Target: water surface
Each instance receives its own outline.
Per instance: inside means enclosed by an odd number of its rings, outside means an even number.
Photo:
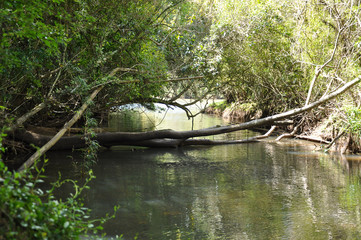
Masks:
[[[114,205],[119,205],[120,209],[115,218],[105,224],[105,230],[109,236],[123,235],[125,239],[132,239],[136,236],[140,239],[361,239],[361,214],[360,210],[361,190],[359,174],[360,165],[355,155],[350,162],[344,157],[316,152],[314,144],[292,140],[283,141],[279,143],[269,140],[263,142],[237,145],[188,147],[176,149],[147,149],[116,147],[100,153],[98,163],[93,169],[97,178],[90,183],[90,190],[84,195],[85,205],[93,210],[93,217],[101,217],[107,212],[112,212]],[[184,117],[184,113],[173,109],[165,118],[160,114],[149,114],[136,123],[149,129],[159,129],[170,128],[178,130],[189,130],[193,124]],[[71,163],[78,158],[76,154],[64,152],[50,152],[49,156],[51,164],[47,167],[49,174],[55,176],[58,170],[62,171],[63,177],[75,177],[77,170]],[[196,120],[193,125],[195,129],[227,123],[216,117],[201,115]],[[257,134],[249,130],[214,138],[246,138]],[[117,129],[124,124],[130,126],[122,117],[114,116],[110,128]],[[150,119],[157,124],[145,123]],[[121,124],[117,119],[123,119]]]

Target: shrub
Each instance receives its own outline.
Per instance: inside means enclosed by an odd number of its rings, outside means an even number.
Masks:
[[[94,177],[91,171],[83,186],[78,186],[75,181],[71,180],[57,181],[50,190],[44,192],[36,186],[43,181],[41,174],[44,170],[44,168],[39,169],[35,168],[31,170],[37,174],[35,175],[29,170],[22,173],[10,171],[0,159],[0,239],[78,239],[82,236],[87,236],[88,233],[92,234],[96,234],[102,229],[101,224],[109,218],[108,214],[106,218],[94,220],[89,220],[89,209],[84,207],[82,202],[79,200],[79,196],[84,189],[88,188],[87,183]],[[72,182],[74,185],[75,193],[70,195],[65,201],[54,199],[53,191],[65,182]]]

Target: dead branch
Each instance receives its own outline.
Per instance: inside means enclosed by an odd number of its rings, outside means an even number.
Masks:
[[[10,127],[9,132],[13,131],[20,126],[30,118],[34,115],[40,111],[45,108],[46,104],[44,101],[36,106],[31,110],[19,118],[18,119],[14,124]]]
[[[268,132],[263,135],[260,135],[253,138],[257,139],[261,139],[268,138],[273,132],[277,127],[276,125],[273,125]]]
[[[326,149],[327,149],[331,148],[334,143],[342,136],[345,134],[345,130],[343,130],[340,134],[333,139],[326,147]]]
[[[191,80],[205,78],[202,76],[196,76],[194,77],[190,77],[178,78],[161,80],[151,81],[147,81],[147,83],[151,83],[170,82],[174,82]],[[125,81],[121,81],[118,79],[114,80],[111,80],[104,83],[99,84],[94,86],[93,89],[99,87],[99,86],[103,86],[111,83],[120,84],[138,83],[142,82],[141,80],[137,79]],[[112,71],[113,75],[108,75],[110,76],[114,76],[116,73],[117,72],[122,70],[116,69]]]
[[[19,172],[23,171],[29,167],[34,164],[34,162],[53,146],[58,142],[61,138],[82,115],[83,113],[92,101],[96,96],[102,89],[104,87],[100,87],[94,91],[89,97],[86,101],[76,113],[71,120],[66,123],[60,131],[35,153],[18,169]]]
[[[295,138],[296,138],[309,141],[320,143],[325,144],[330,144],[330,142],[319,138],[310,136],[302,135],[296,135]]]
[[[284,138],[290,138],[294,137],[297,130],[298,130],[298,126],[297,125],[291,133],[287,133],[283,134],[278,137],[277,137],[275,141],[279,141],[283,139]]]
[[[305,104],[305,106],[309,104],[309,103],[314,85],[316,81],[324,67],[328,65],[333,59],[335,55],[337,48],[340,36],[344,28],[343,28],[339,30],[334,44],[334,48],[330,58],[326,61],[323,65],[319,66],[316,65],[315,69],[315,73],[310,85],[307,97]]]

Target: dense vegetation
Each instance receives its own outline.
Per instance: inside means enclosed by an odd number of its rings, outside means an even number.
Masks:
[[[14,136],[8,129],[15,130],[22,126],[60,127],[70,119],[93,92],[98,91],[87,112],[77,124],[88,133],[92,133],[90,129],[106,119],[108,112],[119,106],[130,103],[140,103],[150,108],[157,102],[182,107],[187,111],[185,106],[175,102],[180,96],[188,96],[200,100],[215,96],[224,96],[229,103],[251,105],[265,116],[280,112],[312,102],[337,89],[343,84],[360,75],[361,65],[361,39],[360,0],[335,1],[323,0],[302,1],[273,0],[229,1],[199,0],[153,0],[131,1],[125,0],[87,1],[71,0],[5,0],[0,3],[1,44],[0,53],[0,122],[4,139],[0,146],[8,159],[12,152],[27,148],[5,135]],[[347,94],[303,116],[297,116],[296,120],[304,125],[313,125],[322,119],[331,116],[329,124],[337,125],[339,133],[348,133],[356,150],[360,145],[360,107],[361,103],[360,84]],[[89,147],[97,148],[89,140]]]
[[[359,1],[292,1],[168,1],[74,1],[56,0],[27,2],[28,1],[2,1],[1,6],[1,61],[0,65],[1,87],[1,120],[3,126],[8,126],[42,102],[45,109],[36,115],[36,123],[29,121],[25,122],[45,126],[62,126],[74,113],[87,96],[99,86],[104,86],[91,107],[93,113],[104,116],[113,107],[136,102],[148,105],[155,102],[173,104],[180,95],[202,98],[212,95],[226,96],[229,102],[246,103],[255,103],[265,116],[302,105],[338,88],[340,84],[357,76],[360,71],[360,41]],[[357,88],[349,96],[348,103],[357,108],[361,99]],[[183,80],[178,78],[199,76],[203,78]]]
[[[155,102],[161,102],[176,105],[175,100],[183,95],[200,98],[213,95],[226,96],[229,102],[254,103],[266,116],[311,102],[336,89],[344,82],[356,77],[360,71],[360,38],[359,1],[251,1],[111,1],[74,1],[56,0],[27,2],[28,1],[2,1],[1,6],[1,60],[0,67],[1,87],[1,120],[3,126],[8,126],[40,103],[44,109],[25,124],[61,127],[74,113],[93,90],[100,86],[104,87],[97,96],[91,109],[93,113],[104,117],[114,107],[136,102],[148,105]],[[332,107],[339,107],[344,101],[358,109],[360,102],[359,89],[354,89],[347,97],[334,103]],[[84,120],[78,125],[83,126]]]

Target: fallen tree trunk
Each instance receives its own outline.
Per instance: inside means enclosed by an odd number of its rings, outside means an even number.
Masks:
[[[115,133],[109,132],[99,133],[94,139],[103,147],[108,147],[120,145],[151,147],[174,147],[194,145],[210,145],[231,144],[235,144],[255,142],[264,137],[262,136],[240,140],[218,140],[202,139],[164,138],[156,137],[148,139],[141,133],[123,133],[117,132]],[[83,148],[87,146],[83,135],[75,135],[73,136],[65,136],[61,138],[52,146],[52,150],[67,150]],[[51,140],[52,136],[43,135],[27,131],[22,132],[18,131],[16,135],[18,140],[38,146],[42,146]],[[154,134],[158,133],[162,134],[166,133],[170,133],[174,130],[164,130],[159,131],[154,131]]]
[[[263,126],[272,125],[277,121],[308,111],[340,95],[361,81],[361,75],[339,88],[337,91],[323,97],[319,100],[303,107],[294,109],[289,111],[264,118],[250,121],[249,122],[233,125],[208,128],[198,130],[186,131],[163,130],[146,132],[133,133],[125,132],[114,132],[98,133],[95,138],[101,146],[109,147],[115,145],[130,145],[139,146],[162,147],[176,147],[186,145],[213,144],[231,144],[249,142],[258,140],[256,138],[252,139],[228,141],[218,141],[194,139],[189,138],[214,135],[226,133]],[[65,149],[82,148],[86,146],[84,136],[75,136],[63,137],[66,131],[76,122],[88,105],[101,89],[103,87],[98,87],[93,93],[69,122],[65,124],[63,128],[54,136],[48,136],[36,134],[28,131],[21,132],[17,131],[14,136],[19,140],[42,147],[27,160],[19,169],[20,172],[32,165],[38,158],[51,148],[54,149]]]
[[[297,108],[289,111],[264,118],[234,125],[207,128],[198,130],[184,131],[176,131],[168,129],[164,130],[145,132],[112,132],[98,133],[94,139],[97,140],[100,145],[107,147],[118,145],[149,146],[152,147],[173,147],[193,144],[201,142],[211,144],[210,140],[186,140],[190,138],[208,136],[222,134],[247,129],[263,126],[272,125],[277,121],[308,111],[340,95],[361,81],[361,75],[360,75],[340,88],[336,91],[324,97],[317,101],[300,108]],[[86,146],[83,136],[76,135],[57,139],[57,143],[52,146],[52,149],[66,149],[81,148]],[[30,132],[17,133],[16,135],[18,139],[38,146],[42,146],[51,140],[51,136],[38,135]],[[213,141],[213,144],[225,144],[225,142],[222,143]]]

